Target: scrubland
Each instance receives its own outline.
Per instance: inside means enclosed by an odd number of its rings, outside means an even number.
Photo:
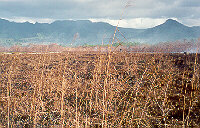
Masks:
[[[31,54],[27,53],[19,54],[0,54],[0,126],[3,127],[98,127],[156,127],[200,127],[200,107],[199,70],[200,54],[160,53],[130,53],[123,51],[121,52],[104,53],[100,52],[73,52],[51,53]]]

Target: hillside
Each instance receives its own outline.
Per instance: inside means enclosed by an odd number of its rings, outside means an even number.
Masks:
[[[137,38],[147,40],[145,41],[153,43],[156,42],[173,41],[179,40],[182,39],[191,39],[198,38],[200,36],[200,32],[198,27],[189,27],[182,24],[176,21],[176,20],[169,19],[164,23],[162,24],[152,28],[146,29],[145,32],[141,33]]]
[[[92,22],[88,20],[84,20],[72,21],[73,20],[56,21],[50,24],[46,23],[37,23],[33,24],[28,22],[22,23],[11,22],[7,20],[0,19],[0,46],[9,46],[17,44],[19,45],[38,44],[44,44],[57,43],[61,45],[68,46],[72,45],[74,46],[78,45],[93,44],[91,45],[101,44],[103,39],[104,43],[109,43],[112,37],[115,30],[115,26],[113,26],[107,23],[101,22]],[[182,39],[195,39],[200,37],[200,27],[197,26],[191,27],[186,26],[174,20],[169,19],[164,23],[155,27],[146,29],[118,28],[128,40],[128,41],[146,43],[153,44],[161,42],[181,40]],[[123,41],[123,37],[118,33],[116,36]]]

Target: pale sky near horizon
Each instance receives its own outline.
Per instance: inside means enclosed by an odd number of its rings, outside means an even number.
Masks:
[[[119,20],[119,27],[136,28],[147,28],[156,26],[165,22],[169,18],[175,19],[184,24],[188,26],[200,26],[200,0],[72,0],[12,0],[0,0],[0,18],[7,19],[11,21],[22,22],[29,22],[36,23],[34,22],[48,23],[52,22],[56,20],[90,20],[94,22],[102,21],[107,22],[111,24],[116,26]]]

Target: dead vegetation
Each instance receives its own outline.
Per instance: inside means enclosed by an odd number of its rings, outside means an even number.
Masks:
[[[184,127],[188,126],[192,127],[196,127],[200,126],[200,113],[199,66],[200,54],[191,54],[187,55],[181,54],[160,54],[116,52],[111,54],[98,52],[66,52],[64,53],[32,54],[22,54],[0,55],[0,117],[0,123],[1,127],[89,127]]]

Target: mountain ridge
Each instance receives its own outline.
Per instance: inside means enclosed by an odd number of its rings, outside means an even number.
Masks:
[[[102,43],[102,39],[106,44],[111,40],[114,33],[116,27],[104,22],[93,22],[89,20],[79,20],[75,21],[71,20],[61,20],[55,21],[51,23],[35,23],[35,24],[27,22],[22,23],[12,22],[4,19],[0,19],[0,45],[7,46],[18,44],[23,45],[33,43],[42,43],[40,42],[47,43],[56,43],[69,46],[71,44],[75,46],[77,45],[92,44],[94,45]],[[180,23],[177,21],[172,19],[168,19],[165,23],[158,25],[154,27],[145,29],[125,28],[119,27],[120,33],[118,32],[116,35],[118,39],[124,40],[124,36],[131,42],[139,42],[144,43],[153,44],[161,42],[174,41],[184,39],[195,39],[200,37],[200,26],[189,27]],[[123,35],[122,37],[121,32]]]

